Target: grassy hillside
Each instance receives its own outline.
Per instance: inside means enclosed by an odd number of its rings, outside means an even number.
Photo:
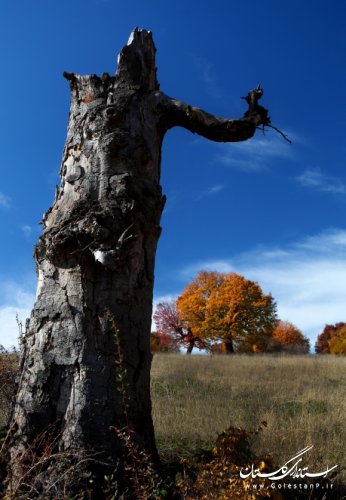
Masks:
[[[158,445],[162,456],[169,460],[182,453],[188,454],[200,447],[210,447],[219,433],[230,425],[242,427],[248,430],[255,430],[264,419],[268,426],[255,438],[254,449],[259,454],[268,452],[273,454],[275,463],[282,465],[299,451],[310,444],[315,446],[304,459],[304,466],[308,466],[311,472],[319,472],[336,464],[345,466],[345,453],[346,431],[345,421],[346,409],[346,358],[333,356],[310,357],[306,356],[294,356],[278,357],[266,355],[199,356],[163,355],[154,355],[152,374],[153,413]],[[346,484],[346,473],[339,473],[339,479]]]
[[[152,370],[152,391],[153,413],[157,442],[161,457],[170,467],[183,457],[189,457],[187,462],[199,463],[199,450],[214,448],[216,438],[221,432],[231,426],[255,431],[264,420],[267,424],[254,438],[252,450],[258,458],[270,453],[279,468],[306,446],[315,446],[304,456],[302,466],[307,467],[310,472],[321,472],[336,464],[340,466],[333,490],[326,496],[305,496],[302,491],[298,498],[343,499],[346,492],[345,454],[346,430],[345,422],[346,408],[346,358],[329,355],[317,357],[303,356],[246,355],[188,356],[169,354],[154,355]],[[17,355],[4,353],[0,358],[0,427],[5,423],[14,389],[14,376],[17,369]],[[206,498],[193,493],[189,498]],[[218,477],[222,479],[222,471]]]

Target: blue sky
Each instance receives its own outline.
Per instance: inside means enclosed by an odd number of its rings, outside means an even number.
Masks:
[[[346,205],[345,140],[346,36],[344,30],[346,19],[346,3],[341,0],[330,3],[318,0],[281,2],[273,1],[175,1],[119,2],[108,0],[5,0],[0,7],[1,103],[0,140],[1,153],[0,204],[0,230],[2,237],[0,252],[0,343],[11,346],[17,339],[16,313],[24,320],[33,304],[36,282],[32,252],[40,232],[39,220],[53,201],[65,136],[69,106],[68,84],[61,76],[64,70],[85,74],[115,71],[117,55],[135,26],[152,30],[157,48],[158,78],[163,92],[221,116],[240,117],[246,108],[240,97],[260,82],[264,88],[263,105],[269,108],[273,123],[285,132],[294,141],[291,146],[272,130],[244,143],[230,144],[213,143],[181,129],[174,129],[167,134],[163,147],[162,184],[168,199],[162,221],[163,230],[157,254],[155,300],[176,296],[200,269],[238,272],[260,284],[265,292],[271,292],[277,302],[280,318],[294,322],[314,341],[326,323],[345,321],[346,283]]]

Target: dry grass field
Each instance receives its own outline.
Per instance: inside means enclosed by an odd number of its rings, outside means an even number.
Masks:
[[[281,466],[307,445],[315,446],[304,459],[304,466],[308,466],[310,472],[321,472],[334,465],[346,466],[346,444],[346,358],[329,355],[320,357],[306,356],[235,355],[231,356],[190,356],[162,354],[154,356],[152,372],[152,386],[153,414],[158,446],[163,459],[171,460],[179,455],[192,453],[202,447],[210,447],[219,433],[231,425],[253,431],[265,420],[268,426],[255,437],[253,449],[259,454],[272,453],[275,463]],[[338,475],[338,482],[346,485],[346,473],[341,471]]]
[[[305,447],[313,444],[313,448],[304,457],[302,466],[307,467],[310,472],[320,472],[339,464],[338,474],[334,482],[334,492],[323,496],[323,500],[346,498],[346,472],[341,469],[346,466],[346,428],[345,424],[346,406],[346,357],[328,355],[322,356],[308,356],[240,355],[190,356],[171,354],[156,354],[153,359],[152,374],[152,391],[153,413],[157,442],[161,458],[171,467],[174,462],[184,457],[198,457],[199,450],[213,448],[217,436],[231,425],[251,431],[256,430],[264,420],[267,424],[253,439],[252,450],[256,456],[272,455],[274,464],[280,467]],[[14,388],[14,378],[17,367],[17,355],[0,355],[0,427],[5,424]],[[308,495],[298,498],[315,498]]]

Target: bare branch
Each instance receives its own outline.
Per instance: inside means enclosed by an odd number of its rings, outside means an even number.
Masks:
[[[262,130],[264,134],[265,132],[265,127],[269,127],[271,128],[280,134],[288,143],[292,144],[292,142],[285,133],[284,134],[281,130],[269,123],[265,125],[264,124]]]
[[[252,90],[244,98],[249,105],[249,107],[242,118],[236,119],[230,119],[215,116],[203,110],[167,96],[161,92],[157,92],[155,96],[158,101],[158,106],[162,109],[161,124],[165,131],[175,126],[181,126],[210,140],[221,142],[235,142],[247,140],[253,136],[258,125],[268,125],[270,121],[267,110],[258,104],[258,100],[262,97],[263,91],[259,86],[256,90]]]

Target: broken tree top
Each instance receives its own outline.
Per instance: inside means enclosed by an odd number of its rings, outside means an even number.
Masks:
[[[123,83],[128,88],[129,86],[137,90],[144,89],[149,91],[158,90],[159,88],[156,77],[155,57],[156,49],[152,39],[152,35],[150,31],[136,29],[131,34],[127,44],[122,50],[118,57],[118,66],[115,77],[112,81],[117,83],[117,89]],[[64,72],[64,76],[73,83],[76,79],[79,81],[82,77],[73,73]],[[100,79],[104,80],[110,77],[108,74],[104,73]],[[96,75],[92,75],[96,78]]]
[[[131,89],[134,91],[152,92],[159,91],[159,85],[157,80],[155,58],[156,49],[153,40],[151,32],[143,29],[136,28],[131,34],[127,44],[122,50],[118,57],[118,66],[114,77],[109,76],[106,72],[100,78],[95,75],[89,76],[81,76],[74,73],[69,73],[65,72],[64,76],[70,81],[72,90],[78,89],[79,98],[87,104],[96,103],[98,99],[107,98],[107,104],[112,104],[112,98],[115,92],[119,92],[122,88],[127,91]],[[244,116],[250,118],[257,125],[268,125],[270,122],[267,111],[262,107],[257,104],[263,93],[259,85],[255,90],[250,91],[245,99],[250,106]],[[215,137],[214,140],[227,141],[231,140],[230,137],[221,138],[219,139]],[[177,105],[181,102],[177,100],[173,100]],[[192,109],[197,109],[190,106],[188,107]],[[184,107],[182,102],[180,107]],[[238,138],[233,140],[242,140]]]

